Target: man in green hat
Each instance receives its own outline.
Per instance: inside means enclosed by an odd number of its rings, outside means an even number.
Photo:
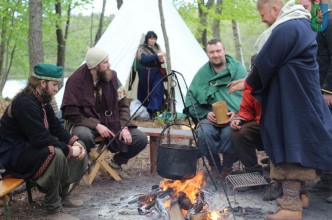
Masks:
[[[61,125],[60,121],[56,118],[53,110],[50,104],[51,100],[58,90],[59,82],[62,78],[63,68],[48,64],[38,64],[34,66],[32,75],[29,79],[27,86],[14,97],[1,119],[0,132],[0,164],[6,171],[4,176],[9,175],[19,178],[29,179],[35,183],[40,191],[46,194],[44,205],[47,211],[47,219],[78,219],[70,215],[62,212],[62,205],[72,207],[78,207],[83,205],[83,201],[73,200],[68,197],[69,189],[69,185],[79,180],[87,167],[88,162],[83,143],[79,141],[77,136],[71,136]]]

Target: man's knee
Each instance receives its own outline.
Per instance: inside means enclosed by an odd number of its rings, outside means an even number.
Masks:
[[[85,146],[88,151],[95,146],[95,136],[92,131],[92,130],[87,127],[83,126],[74,126],[74,128],[72,130],[72,134],[78,136],[80,140],[84,143]]]
[[[38,178],[36,182],[43,190],[47,190],[60,182],[63,177],[68,175],[68,165],[67,160],[61,149],[57,148],[53,148],[55,149],[55,153],[53,158],[48,166],[42,175]]]

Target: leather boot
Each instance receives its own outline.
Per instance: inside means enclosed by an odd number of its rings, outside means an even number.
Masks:
[[[301,205],[302,203],[302,208],[306,208],[305,209],[309,207],[309,193],[304,193],[300,195]]]
[[[309,197],[308,193],[303,193],[305,194],[301,194],[300,197],[301,202],[302,206],[302,208],[306,209],[307,208],[309,207]],[[279,198],[276,199],[278,205],[280,205],[281,200],[283,200],[283,197]]]
[[[280,203],[281,208],[284,209],[296,211],[301,211],[302,209],[302,204],[300,198],[301,183],[300,181],[288,180],[284,180],[286,181],[282,181],[283,199],[279,201]]]
[[[66,207],[74,208],[83,206],[83,204],[84,204],[82,200],[77,200],[73,199],[68,196],[66,197],[62,200],[62,204],[65,208]]]
[[[264,216],[265,219],[274,220],[301,220],[302,218],[302,206],[300,198],[301,183],[300,181],[288,180],[284,180],[286,181],[282,181],[283,197],[283,199],[279,200],[279,201],[281,208],[273,214],[269,214]]]
[[[294,211],[283,209],[279,209],[279,210],[272,214],[270,214],[264,215],[264,219],[269,220],[301,220],[302,218],[302,211]]]

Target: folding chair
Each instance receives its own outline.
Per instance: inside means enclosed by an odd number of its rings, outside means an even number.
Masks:
[[[90,151],[90,161],[94,162],[87,173],[84,175],[83,180],[86,185],[90,186],[94,180],[96,176],[99,171],[103,174],[109,175],[113,177],[116,181],[120,181],[122,179],[121,178],[117,171],[113,168],[109,166],[107,159],[108,159],[108,155],[111,153],[108,148],[107,148],[103,150],[104,147],[106,143],[104,138],[103,138],[99,136],[95,140],[96,144],[96,148],[92,148]]]

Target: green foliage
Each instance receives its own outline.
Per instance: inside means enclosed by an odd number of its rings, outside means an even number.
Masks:
[[[259,14],[256,9],[256,0],[224,0],[222,6],[222,15],[215,15],[215,6],[209,10],[205,9],[208,13],[208,25],[207,29],[208,33],[208,39],[212,38],[212,23],[214,18],[220,19],[221,23],[220,26],[222,40],[226,48],[227,53],[235,57],[236,53],[231,20],[239,21],[241,42],[245,61],[245,65],[248,69],[251,57],[255,52],[256,50],[254,46],[257,38],[266,28],[266,25],[261,22]],[[199,30],[199,19],[198,15],[197,2],[188,3],[184,3],[184,0],[176,0],[176,6],[178,7],[178,11],[197,40],[201,37],[201,33]]]
[[[28,34],[29,22],[27,14],[28,14],[28,1],[22,1],[22,4],[17,4],[17,1],[8,1],[0,4],[7,7],[0,7],[0,14],[8,16],[10,19],[10,9],[16,7],[21,10],[15,15],[14,24],[16,25],[6,25],[8,29],[12,29],[14,34],[11,38],[10,46],[16,45],[15,54],[13,60],[13,65],[8,78],[15,79],[27,79],[29,71]],[[65,75],[69,75],[84,61],[84,57],[87,50],[93,41],[98,27],[99,18],[100,14],[94,14],[92,20],[90,16],[86,16],[82,14],[71,15],[70,21],[68,38],[66,44]],[[43,0],[43,36],[44,58],[44,63],[56,63],[57,55],[56,25],[56,21],[59,21],[64,32],[65,28],[65,22],[67,19],[67,10],[70,2],[72,2],[72,7],[81,7],[83,5],[93,1],[91,0],[62,0],[62,17],[55,16],[55,6],[56,0]],[[104,30],[107,28],[114,16],[105,17]]]
[[[18,0],[15,1],[11,0],[6,0],[1,2],[0,12],[1,16],[2,28],[5,27],[1,33],[2,37],[1,42],[4,43],[5,48],[4,61],[4,67],[3,72],[8,70],[12,53],[14,49],[14,57],[13,64],[11,68],[12,70],[16,65],[20,68],[14,72],[16,74],[25,70],[29,68],[28,61],[26,64],[27,58],[28,44],[27,40],[28,24],[28,11],[27,2]]]
[[[60,22],[62,29],[65,30],[65,22],[67,18],[67,10],[71,2],[72,9],[75,8],[83,12],[71,16],[70,20],[69,33],[66,45],[65,74],[67,77],[83,62],[85,54],[88,48],[93,46],[93,44],[99,21],[99,14],[95,14],[91,17],[83,13],[93,0],[61,0],[62,6],[62,16],[58,18],[55,14],[55,4],[57,0],[43,0],[43,35],[44,57],[45,62],[50,63],[56,63],[57,50],[56,31],[56,21]],[[231,20],[235,20],[239,21],[242,47],[245,58],[246,66],[249,66],[250,58],[255,52],[254,44],[258,36],[265,29],[265,25],[261,23],[259,15],[256,10],[255,0],[224,0],[222,6],[222,14],[219,16],[215,14],[215,8],[208,9],[208,39],[213,37],[211,29],[213,18],[221,19],[221,36],[228,53],[233,56],[235,55],[235,49],[231,24]],[[23,0],[18,4],[19,0],[6,0],[1,2],[0,13],[1,17],[7,17],[7,29],[14,33],[10,38],[9,50],[16,45],[15,54],[11,71],[9,78],[27,78],[29,69],[28,49],[28,27],[29,23],[28,16],[28,0]],[[178,10],[180,14],[191,31],[198,40],[202,36],[198,28],[200,20],[198,15],[197,0],[173,0],[174,5]],[[10,14],[11,10],[17,10],[14,21],[14,25],[10,25]],[[105,17],[104,26],[105,31],[114,16]]]

